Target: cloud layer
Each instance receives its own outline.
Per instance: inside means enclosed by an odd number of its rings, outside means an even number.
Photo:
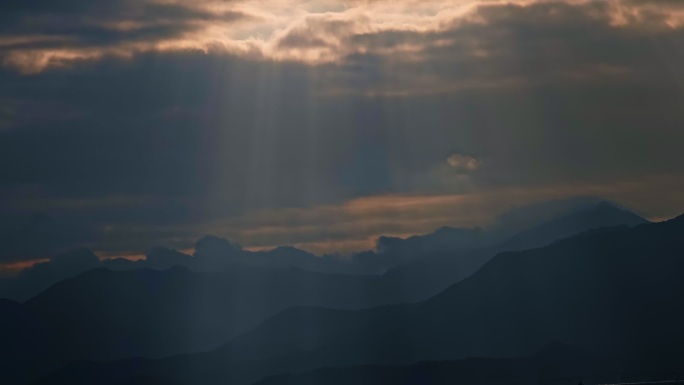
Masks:
[[[185,0],[99,1],[70,0],[58,6],[46,0],[29,2],[12,2],[3,6],[3,28],[0,43],[4,63],[26,72],[42,71],[49,67],[69,65],[73,61],[101,59],[105,56],[131,57],[142,52],[196,50],[207,52],[225,52],[255,59],[300,61],[312,64],[343,62],[356,55],[376,55],[412,61],[424,61],[429,54],[450,46],[459,45],[463,56],[484,57],[497,53],[477,35],[454,34],[457,30],[485,29],[522,10],[530,17],[543,18],[537,24],[555,24],[569,16],[562,8],[573,7],[589,19],[617,28],[641,28],[652,32],[681,27],[684,20],[684,8],[677,2],[619,0],[601,1],[462,0],[458,1],[433,0],[377,1],[294,0],[288,1],[212,0],[190,1]]]
[[[254,249],[292,243],[317,252],[365,248],[380,234],[420,234],[444,225],[485,225],[504,209],[534,201],[574,195],[604,195],[652,218],[671,217],[684,211],[683,199],[675,193],[683,185],[684,106],[684,5],[673,1],[265,1],[66,1],[3,2],[0,8],[0,211],[4,218],[26,218],[39,212],[80,226],[62,245],[45,241],[43,250],[6,249],[1,259],[8,262],[42,258],[67,247],[90,246],[102,255],[122,255],[157,245],[188,249],[199,236],[214,232]],[[2,236],[11,237],[21,220],[11,220]]]

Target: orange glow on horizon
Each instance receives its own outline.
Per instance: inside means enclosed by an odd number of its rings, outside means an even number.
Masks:
[[[38,259],[36,260],[22,261],[0,264],[0,276],[13,276],[19,274],[20,272],[37,264],[44,263],[49,261],[49,259]]]

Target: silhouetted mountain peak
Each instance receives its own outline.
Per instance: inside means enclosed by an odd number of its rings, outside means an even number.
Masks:
[[[140,361],[137,368],[124,363],[107,364],[93,374],[94,380],[124,373],[128,376],[150,374],[191,379],[190,384],[207,373],[217,376],[209,383],[252,383],[265,375],[308,370],[327,366],[382,365],[403,365],[421,361],[460,360],[469,357],[490,357],[485,361],[464,360],[463,370],[483,362],[482,373],[492,373],[490,364],[503,362],[491,357],[531,357],[535,368],[559,368],[558,373],[584,373],[604,361],[640,365],[662,364],[662,356],[679,366],[684,356],[684,334],[681,329],[684,312],[680,305],[684,287],[680,278],[684,269],[682,236],[684,216],[663,223],[647,224],[620,231],[602,231],[579,235],[537,249],[499,254],[476,273],[424,302],[348,311],[338,295],[350,293],[349,286],[334,286],[330,302],[305,297],[322,291],[322,283],[333,285],[336,278],[325,276],[307,281],[305,275],[292,275],[273,270],[253,276],[237,272],[227,279],[204,273],[193,280],[132,279],[115,286],[99,280],[97,289],[85,290],[60,284],[50,290],[61,289],[60,301],[53,297],[27,302],[30,310],[48,312],[51,320],[73,313],[63,309],[93,309],[106,326],[114,319],[120,320],[108,333],[130,327],[128,314],[145,314],[149,318],[132,326],[152,325],[159,314],[179,322],[164,324],[168,331],[153,327],[149,333],[160,333],[141,342],[158,350],[160,342],[191,329],[201,333],[215,325],[221,328],[252,310],[254,318],[244,320],[241,331],[257,322],[261,324],[209,353],[151,361]],[[108,336],[100,326],[77,325],[70,333],[79,337],[88,326],[91,334],[81,339],[89,356],[103,351],[104,343],[91,342]],[[73,383],[84,374],[83,366],[75,365],[46,383]],[[229,301],[213,294],[239,287],[230,285],[241,280],[251,284],[255,297],[246,298],[242,284]],[[68,326],[89,319],[77,314],[61,324]],[[219,342],[215,332],[197,336],[203,341]],[[137,329],[130,329],[115,341],[139,335]],[[198,312],[199,298],[212,299],[204,310]],[[272,304],[268,313],[253,307],[267,301]],[[516,371],[522,361],[517,358],[506,367]],[[615,209],[602,205],[592,212]],[[290,290],[293,300],[281,301]],[[551,373],[547,378],[565,378]],[[100,309],[90,304],[107,304]],[[195,295],[201,289],[207,297]],[[137,274],[162,274],[152,271]],[[263,322],[269,313],[276,315]],[[398,383],[377,381],[367,383]]]
[[[608,201],[603,201],[592,207],[578,211],[575,215],[580,214],[578,215],[590,213],[608,215],[622,215],[630,217],[636,222],[643,223],[648,222],[648,221],[626,209]],[[574,214],[570,214],[571,217]]]
[[[603,201],[596,205],[595,209],[608,209],[612,210],[616,209],[621,210],[617,206],[607,201]]]
[[[620,207],[610,202],[606,201],[602,201],[595,206],[584,210],[581,210],[576,213],[572,213],[565,217],[569,217],[578,216],[591,214],[612,215],[616,216],[621,215],[625,218],[631,219],[635,224],[647,223],[647,220],[637,215],[626,209]]]
[[[443,226],[435,230],[433,234],[438,235],[451,235],[458,234],[461,229],[459,229],[452,227],[447,226]]]
[[[485,240],[486,232],[480,228],[457,228],[445,226],[425,235],[417,235],[404,239],[400,238],[383,236],[378,238],[376,247],[379,253],[395,253],[415,255],[419,255],[425,253],[451,251],[460,251],[474,249],[482,246]]]
[[[673,224],[679,224],[684,225],[684,214],[683,214],[667,221],[666,222]]]
[[[155,269],[162,270],[168,269],[174,266],[185,265],[189,264],[193,262],[191,256],[180,252],[176,250],[163,247],[156,247],[149,250],[145,253],[146,257],[145,262],[147,266]]]
[[[225,239],[211,235],[205,235],[196,242],[195,249],[199,252],[203,250],[216,251],[223,251],[232,252],[240,250],[242,248],[226,239]]]
[[[555,241],[592,230],[603,228],[622,226],[632,227],[649,222],[645,219],[631,212],[606,201],[602,201],[591,207],[569,213],[539,224],[510,238],[498,246],[499,251],[512,251],[529,249],[547,245]]]

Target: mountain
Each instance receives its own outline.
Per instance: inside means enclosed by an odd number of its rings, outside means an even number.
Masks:
[[[559,343],[553,343],[531,356],[518,358],[471,358],[453,361],[432,361],[403,366],[365,366],[326,368],[300,374],[292,374],[273,376],[255,383],[255,385],[375,385],[380,384],[411,385],[415,384],[432,385],[503,383],[521,383],[532,384],[543,383],[574,384],[590,381],[595,382],[603,380],[605,382],[615,379],[604,373],[615,373],[616,368],[611,362],[576,348]]]
[[[82,244],[98,240],[101,234],[99,230],[84,223],[71,222],[58,217],[53,217],[44,213],[20,214],[3,213],[0,219],[0,262],[13,262],[31,259],[43,259],[72,249],[79,248]]]
[[[53,329],[20,303],[8,300],[0,299],[0,383],[22,383],[36,375],[41,374],[42,364],[47,360],[57,355],[64,341],[60,339]]]
[[[627,226],[631,227],[647,223],[645,219],[633,213],[606,202],[602,202],[593,207],[576,211],[536,225],[516,235],[498,245],[497,249],[501,251],[519,251],[547,245],[557,240],[562,239],[593,229],[621,226]]]
[[[422,254],[443,251],[462,251],[482,248],[490,242],[487,235],[486,231],[480,228],[462,228],[442,227],[429,234],[412,236],[406,239],[390,237],[379,237],[377,244],[378,252],[387,252],[413,254]]]
[[[91,250],[79,249],[59,254],[48,261],[37,264],[23,271],[16,277],[0,279],[0,298],[25,301],[58,282],[94,268],[103,267],[119,271],[147,268],[163,271],[175,266],[183,266],[194,271],[220,271],[237,266],[264,267],[293,267],[307,271],[337,274],[387,274],[387,279],[394,282],[391,286],[404,292],[403,301],[423,300],[471,274],[498,251],[539,247],[580,232],[601,227],[622,225],[633,226],[647,221],[633,214],[606,203],[599,205],[595,199],[573,199],[557,202],[549,202],[527,206],[509,211],[491,229],[444,227],[428,234],[414,236],[404,239],[384,236],[377,239],[376,250],[357,253],[348,258],[333,255],[317,256],[299,249],[287,246],[256,252],[245,250],[235,243],[213,236],[202,237],[196,242],[194,255],[185,254],[172,249],[157,246],[145,252],[145,260],[134,261],[120,258],[101,261]],[[536,218],[553,218],[546,222],[535,222]],[[515,229],[524,229],[511,236],[507,235]],[[507,238],[511,238],[500,246],[496,244]],[[539,223],[529,228],[523,224]]]
[[[399,363],[430,359],[462,358],[472,356],[519,356],[529,354],[550,341],[558,340],[608,355],[636,361],[655,356],[680,357],[684,354],[684,333],[678,326],[684,319],[684,283],[679,278],[684,272],[684,216],[668,222],[580,235],[540,249],[499,254],[471,277],[451,287],[437,296],[417,305],[379,308],[355,313],[339,313],[332,317],[326,309],[306,309],[301,317],[316,318],[317,330],[308,332],[289,320],[300,318],[296,313],[284,313],[252,332],[237,339],[233,344],[261,344],[278,347],[279,351],[316,351],[315,356],[333,355],[337,363],[362,361],[378,363]],[[281,337],[300,334],[299,341],[316,340],[313,346]],[[224,354],[232,349],[230,344],[222,349]]]
[[[619,208],[602,200],[602,202],[581,206],[577,209],[535,225],[519,232],[502,242],[488,244],[482,241],[476,243],[471,241],[470,245],[480,245],[480,247],[452,248],[423,245],[423,250],[433,251],[408,263],[389,270],[384,278],[389,281],[394,281],[393,287],[400,287],[406,292],[406,302],[424,300],[438,293],[453,284],[471,275],[484,265],[489,259],[498,253],[506,251],[515,251],[542,247],[557,241],[587,231],[610,227],[625,226],[631,227],[647,223],[648,221],[628,211]],[[486,238],[493,240],[502,238],[497,229],[487,230],[486,235],[471,236],[470,240]],[[444,234],[438,242],[429,242],[439,245],[449,245]],[[527,211],[520,209],[515,212],[517,217]],[[432,237],[422,237],[422,243],[427,243]],[[462,235],[451,239],[463,239]],[[400,245],[394,247],[399,250]]]
[[[684,220],[683,216],[667,222],[589,232],[533,250],[501,253],[470,277],[428,300],[417,304],[389,306],[353,311],[306,307],[290,308],[212,352],[157,360],[126,361],[106,364],[73,364],[41,383],[66,383],[75,378],[86,378],[92,382],[141,375],[159,375],[190,383],[210,384],[230,382],[236,384],[253,382],[269,375],[306,371],[329,366],[383,365],[410,365],[420,361],[457,360],[473,357],[527,357],[555,340],[611,358],[636,371],[684,370],[684,305],[681,300],[684,296]]]
[[[18,276],[0,279],[0,297],[17,301],[26,301],[55,284],[65,279],[72,278],[89,270],[103,267],[114,271],[126,271],[142,269],[167,270],[177,266],[184,267],[197,272],[220,272],[228,269],[251,268],[287,268],[291,267],[314,272],[361,274],[367,270],[338,257],[320,257],[292,247],[280,247],[272,250],[255,252],[247,251],[228,241],[217,237],[205,236],[198,240],[195,247],[196,251],[193,256],[163,247],[157,247],[147,250],[145,259],[134,261],[121,258],[101,260],[89,249],[77,249],[59,254],[48,261],[38,263],[22,271]],[[368,270],[377,271],[375,260],[369,262]]]
[[[361,276],[314,273],[292,268],[272,268],[264,261],[264,267],[247,267],[245,263],[238,263],[220,273],[198,272],[183,268],[172,268],[166,271],[143,269],[116,272],[105,269],[96,269],[54,286],[25,303],[27,308],[59,327],[63,334],[70,335],[74,346],[78,346],[75,356],[102,359],[113,359],[138,356],[157,357],[210,349],[257,325],[278,312],[292,306],[325,306],[337,309],[353,309],[415,301],[439,292],[437,284],[447,286],[464,278],[480,266],[484,253],[471,252],[458,258],[448,254],[444,256],[459,263],[458,269],[420,270],[413,264],[406,266],[414,268],[400,275],[393,271],[381,276]],[[483,236],[481,230],[441,229],[433,234],[401,240],[384,240],[384,251],[397,253],[401,244],[416,252],[469,244],[474,247]],[[238,254],[235,258],[249,258],[239,255],[239,248],[219,238],[205,237],[198,242],[195,258],[170,250],[158,248],[148,252],[148,262],[160,267],[171,267],[173,262],[194,259],[200,264],[223,263],[224,254],[232,250]],[[552,221],[560,228],[567,229],[563,224],[579,223],[588,228],[590,218],[609,218],[612,222],[603,221],[599,224],[631,220],[637,222],[639,217],[605,204],[592,209]],[[304,265],[310,256],[292,248],[282,248],[279,253],[292,253],[282,265],[297,259]]]
[[[4,279],[0,279],[0,298],[4,298],[22,302],[36,295],[42,291],[64,279],[70,278],[88,270],[99,267],[103,264],[92,251],[87,249],[75,249],[75,250],[57,255],[49,261],[36,264],[20,272],[18,276]]]
[[[409,263],[402,269],[394,269],[382,276],[348,276],[312,273],[290,268],[268,268],[276,259],[273,253],[291,255],[279,262],[283,266],[293,263],[306,266],[312,255],[293,248],[275,249],[246,264],[239,261],[249,257],[237,246],[215,237],[206,237],[200,240],[194,257],[163,248],[152,249],[148,253],[146,263],[162,269],[177,264],[191,265],[195,270],[220,265],[229,266],[220,273],[200,273],[183,268],[173,268],[167,271],[140,269],[119,272],[97,269],[56,285],[25,304],[27,310],[59,332],[52,334],[63,336],[69,340],[60,350],[59,360],[50,362],[49,368],[79,358],[107,360],[139,356],[151,358],[205,350],[215,347],[288,307],[297,305],[324,306],[339,309],[355,309],[388,304],[423,300],[471,274],[487,260],[493,249],[476,250],[486,244],[486,234],[483,230],[443,228],[434,233],[407,239],[384,238],[379,241],[378,253],[396,255],[407,250],[429,254],[418,259],[421,263]],[[594,210],[585,210],[568,217],[590,228],[591,222],[575,220],[582,217],[597,217],[595,210],[604,212],[598,217],[609,218],[616,212],[623,218],[636,221],[635,216],[601,204]],[[91,252],[81,251],[71,255],[82,265],[96,259]],[[70,268],[69,259],[64,256],[51,261],[50,266]],[[448,249],[461,250],[460,255],[456,255]],[[123,269],[130,269],[133,264],[128,261]],[[563,223],[563,216],[554,223]],[[259,267],[245,267],[251,264]]]
[[[157,246],[147,251],[144,259],[136,261],[121,258],[101,260],[89,249],[77,249],[59,254],[47,261],[38,263],[22,271],[18,276],[0,279],[0,297],[17,301],[25,301],[62,280],[74,277],[86,271],[100,267],[118,271],[125,271],[143,269],[165,270],[178,266],[199,272],[220,272],[229,269],[252,268],[293,268],[317,273],[361,275],[379,274],[401,263],[403,258],[415,258],[413,253],[377,253],[373,252],[359,253],[358,258],[346,258],[335,255],[318,256],[290,246],[285,246],[263,251],[248,251],[227,240],[212,236],[204,236],[196,242],[194,255],[185,254],[175,250]]]
[[[57,327],[63,335],[69,336],[74,357],[108,360],[129,357],[156,357],[210,349],[255,326],[284,309],[295,305],[326,306],[344,309],[357,309],[373,305],[382,300],[378,277],[314,273],[292,268],[263,268],[237,267],[221,272],[195,272],[179,266],[166,271],[143,269],[117,272],[102,268],[95,269],[57,284],[25,303],[24,307],[40,318]]]
[[[119,271],[97,268],[58,283],[23,304],[0,299],[0,325],[6,334],[0,341],[0,371],[8,376],[2,383],[11,383],[25,375],[53,370],[71,361],[82,359],[107,360],[137,357],[158,357],[213,349],[292,305],[327,306],[344,309],[357,309],[383,303],[389,295],[377,276],[322,274],[291,268],[245,267],[235,266],[220,272],[196,272],[183,267],[176,267],[163,271],[148,269]],[[51,349],[40,347],[39,341]]]

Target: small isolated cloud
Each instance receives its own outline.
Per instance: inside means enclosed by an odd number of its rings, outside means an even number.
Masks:
[[[451,154],[446,160],[447,164],[453,169],[459,172],[463,173],[467,173],[475,171],[480,167],[481,163],[478,159],[467,155],[461,154]]]

